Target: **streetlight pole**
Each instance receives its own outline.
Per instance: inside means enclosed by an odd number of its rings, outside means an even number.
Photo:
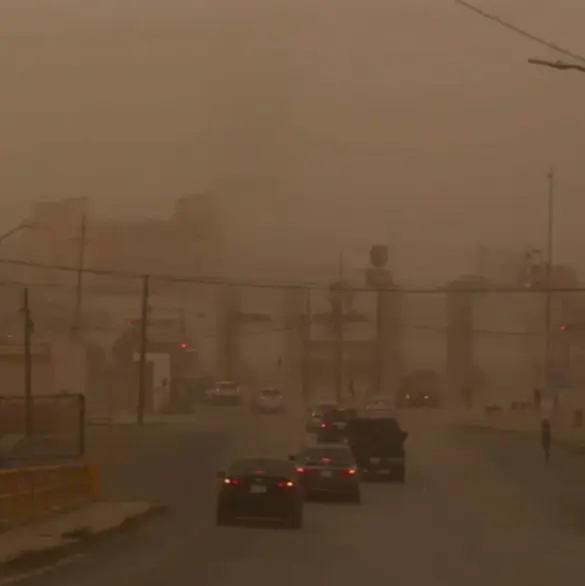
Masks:
[[[337,293],[338,297],[335,303],[336,347],[335,369],[336,391],[336,399],[338,403],[342,403],[343,395],[344,363],[344,306],[344,270],[343,255],[340,253],[338,272],[339,289]]]
[[[585,66],[577,63],[572,63],[559,60],[555,61],[544,60],[540,59],[531,58],[527,60],[529,64],[544,67],[550,68],[563,71],[568,71],[570,70],[585,73]]]
[[[554,233],[554,206],[555,184],[555,172],[552,168],[547,175],[548,184],[547,197],[547,217],[546,240],[545,279],[546,294],[545,295],[545,312],[544,359],[545,389],[550,392],[551,390],[552,366],[551,362],[552,350],[552,280]]]
[[[0,243],[10,237],[14,234],[22,230],[27,229],[34,227],[34,225],[26,221],[19,224],[15,227],[0,235]]]

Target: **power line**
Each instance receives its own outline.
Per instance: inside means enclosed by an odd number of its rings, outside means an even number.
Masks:
[[[476,328],[470,331],[472,334],[481,335],[514,337],[541,337],[544,333],[533,331],[505,330],[500,330],[480,329]],[[299,326],[296,325],[292,326],[278,326],[271,328],[267,328],[255,331],[241,332],[237,336],[245,338],[299,330]],[[446,333],[450,328],[446,326],[436,326],[417,324],[404,324],[403,326],[406,330],[413,331],[427,331],[433,333]],[[122,324],[118,326],[112,326],[90,324],[87,325],[87,332],[123,332],[128,326]],[[62,327],[50,326],[43,329],[42,322],[39,328],[39,333],[52,331],[57,332],[66,332],[68,327],[64,321]],[[198,336],[198,339],[217,339],[217,333],[209,333]]]
[[[274,289],[288,289],[292,288],[299,289],[320,287],[315,283],[272,283],[260,281],[238,280],[232,280],[219,277],[200,277],[172,274],[158,274],[148,273],[153,280],[180,283],[186,283],[208,285],[219,285],[239,287],[248,287]],[[14,259],[0,259],[0,264],[66,272],[78,273],[79,267]],[[102,269],[87,267],[83,267],[81,272],[97,276],[106,276],[137,279],[144,279],[146,272],[125,271],[109,269]],[[321,285],[322,290],[328,290],[327,286]]]
[[[465,0],[452,0],[457,4],[477,14],[486,19],[496,23],[527,39],[546,47],[556,52],[585,63],[585,57],[578,54],[542,37],[536,35],[496,15],[478,7]]]
[[[304,282],[294,283],[273,283],[262,281],[226,279],[219,277],[197,277],[185,275],[169,274],[156,274],[148,273],[153,281],[205,285],[216,285],[234,287],[282,290],[292,289],[330,292],[330,285]],[[380,289],[389,293],[430,295],[443,294],[483,294],[487,293],[510,294],[544,294],[547,290],[533,289],[528,289],[524,287],[482,287],[471,285],[469,287],[461,286],[454,288],[443,286],[426,288],[422,287],[412,287]],[[12,259],[0,259],[0,264],[74,273],[78,272],[80,268],[70,266]],[[123,277],[135,279],[143,279],[146,273],[84,267],[83,273],[99,276]],[[348,284],[343,288],[349,292],[361,292],[374,293],[379,290],[363,286],[355,286]],[[553,292],[562,293],[585,292],[585,287],[559,287],[549,289]],[[16,285],[16,281],[9,284]]]

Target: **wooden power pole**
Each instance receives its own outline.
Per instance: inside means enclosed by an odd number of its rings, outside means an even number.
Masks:
[[[307,287],[306,295],[305,311],[303,315],[302,332],[302,350],[301,365],[302,363],[301,379],[302,397],[304,401],[308,401],[311,396],[311,324],[312,320],[311,299],[311,289]]]
[[[344,299],[344,294],[343,289],[344,285],[343,281],[344,275],[343,257],[341,254],[339,258],[338,283],[338,287],[337,298],[334,305],[335,312],[336,346],[335,374],[336,384],[336,400],[341,404],[343,397],[343,378],[344,362],[343,347],[344,341],[343,337],[344,319],[344,309],[343,305]]]
[[[85,257],[87,241],[87,217],[85,213],[81,220],[80,233],[78,238],[79,242],[76,285],[76,297],[73,324],[73,331],[78,334],[81,333],[83,326],[83,282],[85,263]]]
[[[149,293],[150,279],[149,275],[145,275],[142,279],[141,321],[140,328],[140,345],[138,381],[137,424],[144,424],[144,417],[146,401],[147,371],[148,333],[149,301]]]
[[[25,287],[23,295],[23,310],[24,332],[24,382],[25,422],[25,435],[30,438],[33,434],[33,408],[32,385],[32,371],[31,348],[31,336],[33,328],[33,323],[30,316],[29,295],[28,288]]]

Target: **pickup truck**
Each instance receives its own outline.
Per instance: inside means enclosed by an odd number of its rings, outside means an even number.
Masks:
[[[402,429],[396,417],[382,413],[378,414],[367,413],[352,420],[348,423],[345,432],[347,441],[364,480],[376,479],[400,482],[405,482],[406,470],[406,455],[404,445],[409,434]]]

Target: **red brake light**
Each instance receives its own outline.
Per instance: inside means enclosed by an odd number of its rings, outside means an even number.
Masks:
[[[281,481],[276,485],[280,488],[283,488],[294,487],[294,483],[291,481]]]
[[[296,472],[299,473],[303,473],[305,472],[305,468],[301,467],[296,467]]]
[[[229,485],[238,485],[240,481],[239,479],[235,478],[226,477],[224,480],[224,484]]]
[[[326,428],[327,426],[327,424],[325,423],[321,423],[321,428]]]
[[[187,343],[181,343],[181,346],[180,344],[181,349],[187,349],[188,347]]]
[[[344,469],[342,473],[345,475],[352,476],[356,474],[356,468],[352,467],[351,467]]]
[[[320,460],[324,463],[330,463],[332,459],[325,457]]]

